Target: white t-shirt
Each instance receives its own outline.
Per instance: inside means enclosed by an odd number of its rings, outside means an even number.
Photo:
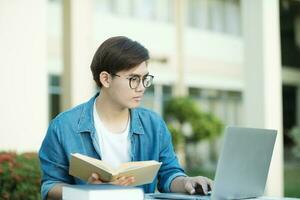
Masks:
[[[108,164],[115,168],[119,167],[120,164],[125,162],[129,162],[130,160],[130,143],[129,134],[130,122],[130,118],[129,118],[127,126],[123,133],[113,133],[109,131],[101,121],[96,109],[96,102],[95,100],[93,112],[95,128],[98,135],[101,154],[101,159]]]

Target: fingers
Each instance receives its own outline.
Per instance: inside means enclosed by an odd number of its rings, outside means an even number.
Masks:
[[[193,182],[191,181],[187,181],[185,185],[185,187],[186,191],[190,194],[195,194],[196,190],[195,192],[195,189],[193,185]]]
[[[196,193],[203,194],[207,195],[208,193],[208,191],[210,191],[212,187],[212,181],[209,179],[205,177],[195,177],[195,183]]]
[[[201,194],[205,194],[206,196],[211,189],[213,184],[213,182],[211,180],[205,177],[188,177],[186,183],[185,182],[185,187],[186,191],[190,194],[194,194],[196,193]]]
[[[134,177],[120,177],[114,181],[110,182],[110,184],[121,185],[125,186],[130,185],[135,182],[135,181]],[[96,173],[92,173],[88,180],[88,183],[91,184],[100,184],[105,182],[101,181],[100,176]]]
[[[211,179],[207,178],[208,186],[208,191],[212,191],[213,185],[213,181]]]
[[[130,185],[135,182],[135,181],[134,177],[119,177],[119,178],[112,182],[110,182],[111,184],[120,185],[126,186]]]
[[[204,180],[200,181],[197,181],[197,185],[199,189],[199,193],[202,194],[203,194],[207,195],[208,191],[208,183]],[[201,190],[202,188],[202,192]]]
[[[199,194],[205,194],[204,189],[203,191],[202,185],[201,185],[197,183],[195,187],[196,193]]]
[[[100,180],[100,176],[96,173],[92,173],[88,180],[88,183],[91,184],[99,184],[104,183]]]

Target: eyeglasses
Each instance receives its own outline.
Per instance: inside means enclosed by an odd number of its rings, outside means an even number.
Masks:
[[[146,75],[142,77],[137,75],[133,75],[133,76],[127,78],[125,78],[129,80],[129,85],[131,89],[136,89],[140,84],[140,83],[142,79],[142,83],[145,88],[149,88],[152,85],[154,77],[153,75]],[[121,77],[120,75],[114,74],[110,74],[113,76]]]

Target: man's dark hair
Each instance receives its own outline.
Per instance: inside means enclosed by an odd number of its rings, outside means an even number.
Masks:
[[[93,78],[97,84],[101,89],[102,85],[99,79],[99,76],[102,71],[106,71],[109,73],[114,74],[120,71],[124,70],[128,70],[136,66],[149,59],[149,54],[147,49],[139,43],[128,38],[123,36],[115,36],[117,37],[112,37],[103,42],[97,50],[94,56],[90,67],[93,75]]]

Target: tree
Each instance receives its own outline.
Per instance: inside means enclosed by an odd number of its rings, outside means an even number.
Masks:
[[[289,133],[289,134],[291,137],[294,143],[294,145],[292,149],[292,153],[294,154],[296,158],[300,158],[300,127],[296,126],[294,127],[293,127]]]
[[[223,125],[221,121],[216,117],[212,114],[201,111],[199,107],[194,100],[189,97],[174,97],[165,102],[164,109],[164,117],[168,125],[170,131],[172,135],[174,145],[176,150],[178,150],[178,147],[182,146],[187,147],[185,144],[189,144],[196,145],[200,140],[212,139],[221,134],[223,129]],[[190,164],[185,152],[184,160],[186,160],[187,164]],[[184,151],[186,152],[186,147]]]

